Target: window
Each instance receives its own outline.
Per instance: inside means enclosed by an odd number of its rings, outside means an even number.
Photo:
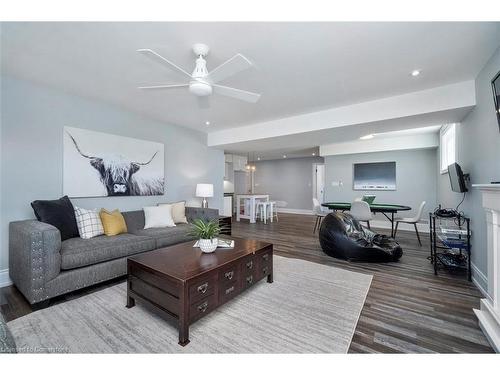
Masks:
[[[441,173],[447,173],[448,166],[456,162],[456,124],[451,124],[442,127],[440,133],[440,153]]]

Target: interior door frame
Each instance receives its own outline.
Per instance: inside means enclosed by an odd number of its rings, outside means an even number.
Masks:
[[[320,166],[325,166],[325,163],[313,163],[312,166],[312,198],[318,198],[317,195],[317,167]],[[323,169],[323,200],[325,199],[324,198],[326,183],[325,177],[326,173],[325,169]],[[324,203],[319,198],[320,203]],[[312,205],[312,200],[311,203]]]

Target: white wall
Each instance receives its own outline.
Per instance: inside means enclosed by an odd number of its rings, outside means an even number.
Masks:
[[[412,211],[400,212],[405,216],[409,216],[415,213],[422,201],[426,201],[425,215],[436,207],[436,192],[437,184],[435,171],[436,161],[436,149],[423,149],[421,150],[394,151],[332,156],[325,157],[326,173],[325,201],[344,201],[351,202],[354,198],[359,197],[367,193],[376,195],[375,203],[401,204],[412,207]],[[353,163],[386,162],[389,161],[396,161],[396,191],[366,191],[353,190]],[[343,186],[332,186],[332,182],[342,181]],[[378,213],[378,220],[387,220]],[[422,218],[427,220],[427,215]]]
[[[476,106],[457,128],[458,161],[464,172],[470,174],[471,184],[487,183],[494,181],[500,181],[500,132],[495,113],[491,82],[492,78],[500,71],[500,50],[499,48],[478,75],[475,81],[476,98],[477,102]],[[487,291],[487,259],[486,236],[486,223],[485,214],[482,205],[480,192],[474,189],[467,193],[464,204],[459,208],[471,217],[472,239],[471,259],[473,264],[473,278],[480,284],[483,289]],[[439,164],[436,168],[438,179],[438,200],[444,207],[455,207],[462,198],[462,194],[451,192],[448,174],[439,174]],[[439,152],[437,157],[439,161]]]
[[[102,103],[75,96],[14,78],[3,76],[1,88],[2,121],[1,136],[1,200],[2,204],[0,256],[0,271],[8,267],[8,222],[16,220],[34,218],[30,202],[37,199],[55,199],[62,196],[63,126],[71,126],[165,143],[165,174],[166,190],[164,196],[136,197],[83,198],[72,200],[76,205],[88,208],[118,208],[122,210],[140,209],[144,206],[168,201],[187,200],[188,204],[199,204],[199,199],[194,197],[196,182],[214,183],[214,197],[209,200],[209,207],[222,209],[223,195],[224,158],[222,150],[211,149],[206,146],[206,135],[200,132],[154,121],[139,115]]]

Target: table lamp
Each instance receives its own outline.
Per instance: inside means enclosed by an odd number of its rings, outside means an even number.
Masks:
[[[202,208],[208,208],[208,202],[206,198],[211,197],[213,197],[213,184],[205,184],[201,183],[203,184],[197,184],[196,187],[196,197],[202,197],[203,199],[202,204]]]

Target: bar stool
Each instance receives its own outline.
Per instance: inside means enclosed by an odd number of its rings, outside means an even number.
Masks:
[[[259,219],[260,221],[264,221],[266,223],[267,212],[266,208],[264,204],[266,202],[262,201],[256,201],[255,204],[255,212],[256,220]]]
[[[275,216],[277,222],[279,222],[278,214],[277,210],[278,204],[276,201],[271,201],[267,202],[269,206],[269,216],[272,223]]]
[[[273,222],[273,218],[276,216],[277,218],[277,213],[275,208],[276,204],[276,202],[272,201],[261,201],[256,204],[257,208],[256,212],[257,212],[260,219],[262,222],[263,220],[266,225],[269,218],[271,222]]]

